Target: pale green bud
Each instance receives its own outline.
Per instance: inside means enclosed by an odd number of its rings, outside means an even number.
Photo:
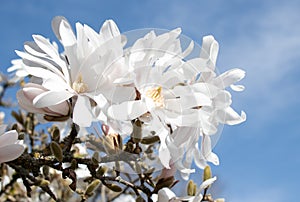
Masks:
[[[203,177],[203,181],[205,181],[211,178],[212,176],[211,170],[210,166],[206,166],[204,169]]]
[[[97,189],[100,184],[101,181],[98,179],[97,179],[93,181],[87,188],[85,192],[85,195],[89,196],[93,194],[93,192]]]

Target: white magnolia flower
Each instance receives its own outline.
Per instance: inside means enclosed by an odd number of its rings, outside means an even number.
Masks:
[[[19,144],[17,131],[13,130],[8,131],[4,133],[5,129],[5,126],[1,125],[3,126],[0,126],[0,163],[11,161],[17,158],[23,153],[25,148],[24,147],[23,145]]]
[[[233,125],[238,124],[246,120],[246,114],[242,111],[241,115],[235,112],[230,106],[232,102],[231,95],[225,88],[229,86],[234,90],[242,91],[245,87],[233,84],[244,77],[245,73],[243,70],[237,69],[230,70],[218,76],[215,74],[215,67],[218,50],[218,44],[211,35],[203,38],[202,50],[200,56],[197,60],[193,59],[192,65],[184,66],[191,69],[185,72],[194,73],[190,75],[186,74],[186,78],[189,82],[188,84],[174,87],[174,93],[185,95],[189,95],[192,93],[202,93],[208,96],[211,101],[211,105],[204,105],[199,109],[194,111],[193,113],[198,113],[198,119],[201,122],[196,125],[185,127],[180,127],[175,130],[171,136],[168,136],[167,142],[168,148],[172,156],[172,161],[181,173],[184,179],[188,179],[189,174],[195,170],[190,169],[193,159],[198,167],[203,169],[207,165],[207,161],[217,165],[219,164],[219,159],[217,155],[212,152],[212,145],[210,136],[216,134],[218,129],[219,124],[224,124]],[[201,144],[199,149],[199,141],[201,137]],[[206,71],[208,67],[212,71]],[[203,66],[206,68],[204,72]]]
[[[165,140],[170,131],[178,127],[196,125],[199,121],[198,113],[191,113],[201,106],[208,106],[212,103],[208,96],[202,93],[191,93],[183,96],[179,93],[174,92],[173,89],[178,85],[185,82],[184,77],[179,73],[175,67],[182,68],[183,58],[190,53],[193,47],[193,43],[184,51],[181,50],[180,40],[178,38],[181,29],[177,29],[158,36],[157,37],[153,31],[137,41],[127,52],[128,61],[134,86],[137,92],[137,99],[126,101],[119,104],[110,106],[108,110],[108,115],[113,118],[120,121],[133,120],[137,118],[146,123],[160,138],[161,142],[159,150],[159,157],[162,163],[165,167],[169,168],[170,155],[165,143]]]
[[[173,191],[166,187],[159,190],[158,193],[159,194],[153,194],[152,197],[151,197],[154,202],[181,202],[185,201],[190,202],[199,202],[201,201],[203,197],[201,193],[202,191],[203,190],[209,186],[215,181],[216,181],[217,177],[214,177],[206,180],[198,187],[197,192],[194,196],[177,197],[175,193]]]
[[[36,108],[42,108],[52,106],[72,99],[73,110],[72,113],[74,123],[84,127],[89,126],[96,115],[93,111],[94,106],[102,107],[106,105],[111,95],[111,91],[121,91],[123,97],[125,94],[125,100],[133,91],[129,88],[120,89],[112,84],[116,78],[123,74],[124,68],[122,64],[123,46],[120,33],[115,23],[111,20],[105,21],[99,34],[86,25],[76,24],[76,31],[77,35],[74,34],[70,25],[64,17],[55,17],[52,23],[53,30],[57,37],[63,45],[64,51],[63,55],[59,54],[57,46],[50,43],[49,40],[39,35],[33,35],[34,42],[25,44],[24,48],[25,52],[17,51],[17,54],[22,58],[25,65],[25,70],[31,75],[43,79],[42,86],[49,90],[41,94],[34,99],[33,103]]]

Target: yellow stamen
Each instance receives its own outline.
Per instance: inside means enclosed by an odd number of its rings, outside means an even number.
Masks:
[[[72,85],[72,88],[78,93],[83,93],[87,91],[88,89],[88,88],[87,84],[83,83],[82,75],[80,74],[77,79]]]
[[[164,106],[164,98],[162,94],[162,88],[160,85],[159,87],[153,88],[146,91],[146,96],[152,99],[156,105],[157,106],[161,107]]]

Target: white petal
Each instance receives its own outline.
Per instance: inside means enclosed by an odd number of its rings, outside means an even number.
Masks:
[[[120,35],[120,32],[116,24],[113,20],[106,20],[103,24],[100,31],[100,36],[101,34],[104,40],[108,40]]]
[[[194,41],[191,41],[189,45],[182,53],[182,57],[184,58],[190,54],[193,50],[194,46]]]
[[[14,144],[17,140],[18,139],[18,135],[17,131],[13,130],[11,130],[6,132],[0,136],[0,147],[2,147],[6,145]]]
[[[238,92],[242,91],[246,88],[242,85],[232,85],[234,84],[230,85],[231,89]]]
[[[215,96],[213,100],[214,100],[214,103],[213,104],[215,109],[223,109],[231,105],[232,101],[231,98],[231,94],[227,91],[223,90],[221,91]]]
[[[246,114],[243,110],[241,113],[241,115],[240,115],[236,112],[230,107],[227,107],[227,108],[223,110],[219,110],[217,111],[217,115],[216,117],[219,122],[224,123],[230,125],[235,125],[244,122],[246,119]]]
[[[52,91],[56,91],[67,90],[70,92],[74,92],[75,94],[75,91],[69,86],[71,85],[69,85],[61,79],[55,79],[49,78],[51,79],[44,79],[42,85],[44,87],[48,90]]]
[[[34,106],[39,108],[44,107],[46,107],[58,104],[74,96],[74,95],[70,93],[67,91],[47,91],[35,97],[35,98],[33,101]]]
[[[37,45],[38,45],[40,49],[50,56],[51,58],[56,59],[60,59],[59,56],[59,55],[57,51],[50,42],[49,39],[44,38],[43,36],[37,35],[33,35],[34,40]]]
[[[201,59],[202,58],[208,59],[209,58],[213,64],[215,66],[219,49],[219,45],[217,41],[216,41],[212,35],[208,35],[208,36],[203,37],[202,43],[202,47],[200,55]]]
[[[217,177],[216,176],[214,177],[206,180],[200,185],[197,195],[200,194],[201,191],[209,186],[217,180]]]
[[[146,105],[141,101],[127,101],[129,102],[124,102],[118,105],[113,105],[109,107],[108,111],[108,115],[112,118],[116,119],[117,120],[132,120],[140,116],[148,111]]]
[[[65,81],[64,77],[62,77],[51,71],[40,67],[25,67],[25,69],[30,75],[41,78],[46,79],[51,79],[59,81],[61,83],[65,83]]]
[[[210,136],[206,135],[203,135],[201,148],[201,152],[205,160],[214,164],[215,165],[219,165],[219,159],[217,155],[212,152],[211,143],[211,141]]]
[[[196,148],[194,150],[194,161],[197,167],[201,169],[204,169],[207,164],[206,160],[204,159],[198,147],[198,143],[196,144],[195,145]]]
[[[76,38],[74,34],[70,24],[65,20],[63,20],[60,22],[59,29],[59,33],[61,38],[61,42],[65,47],[67,46],[71,46],[75,44],[76,42]]]
[[[93,118],[93,116],[90,102],[88,97],[79,95],[75,104],[73,112],[73,122],[77,124],[82,127],[88,127],[91,125]]]
[[[62,16],[58,16],[54,17],[51,23],[52,27],[52,29],[58,39],[61,40],[61,38],[59,28],[62,21],[64,21],[68,22],[66,18]]]
[[[160,189],[158,192],[158,201],[161,202],[170,202],[168,201],[174,198],[176,198],[176,197],[175,193],[170,190],[170,189],[165,187],[165,188]]]
[[[63,79],[64,77],[64,76],[60,70],[55,66],[49,62],[43,59],[41,59],[37,57],[30,55],[30,54],[19,51],[15,51],[17,55],[24,59],[32,62],[41,65],[41,67],[44,67],[48,69],[58,75],[62,77]],[[27,72],[26,68],[25,69]],[[29,70],[28,72],[30,73]]]
[[[240,69],[235,68],[225,72],[217,77],[214,81],[214,84],[219,87],[224,89],[225,88],[233,84],[238,81],[239,81],[245,77],[245,71]]]
[[[15,144],[11,144],[13,145],[8,145],[1,147],[0,148],[0,163],[11,161],[17,158],[23,153],[25,148],[24,147],[23,145]]]

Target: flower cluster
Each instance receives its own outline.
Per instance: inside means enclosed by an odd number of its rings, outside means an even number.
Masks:
[[[47,121],[71,121],[81,128],[90,127],[93,122],[101,122],[104,135],[99,141],[104,145],[104,150],[111,154],[120,154],[123,149],[120,137],[127,141],[124,151],[131,153],[139,154],[147,148],[143,145],[155,144],[157,151],[159,162],[163,169],[160,178],[166,179],[174,174],[178,169],[185,180],[189,179],[189,174],[195,171],[191,168],[193,160],[199,168],[204,169],[209,162],[218,165],[219,161],[218,156],[212,152],[212,136],[217,134],[219,126],[223,124],[233,125],[238,124],[246,120],[246,115],[243,111],[239,114],[231,108],[231,93],[225,88],[229,87],[235,91],[242,91],[245,87],[234,84],[244,78],[245,72],[240,69],[233,69],[219,75],[216,71],[216,62],[219,48],[218,43],[213,36],[207,36],[203,38],[201,51],[195,57],[196,44],[192,41],[183,49],[181,29],[175,29],[161,34],[151,31],[134,41],[131,45],[126,44],[128,35],[121,34],[116,24],[111,20],[105,21],[98,33],[87,25],[76,23],[75,33],[65,17],[54,17],[52,24],[52,28],[62,47],[62,53],[59,45],[40,35],[33,35],[33,41],[24,43],[24,51],[15,51],[21,59],[13,60],[13,65],[8,71],[16,71],[13,81],[18,81],[29,76],[29,80],[17,93],[17,98],[20,106],[28,112],[42,115],[43,119]],[[186,199],[176,198],[168,188],[157,190],[152,200],[167,201],[171,200],[176,201],[188,200],[193,201],[200,201],[200,191],[210,185],[217,178],[211,178],[203,182],[199,189],[199,193]],[[52,144],[51,151],[55,153],[60,162],[64,160],[60,146],[56,143]],[[90,139],[89,148],[95,149],[95,141]],[[114,146],[111,148],[105,147],[105,143]],[[146,162],[157,164],[155,160]]]

